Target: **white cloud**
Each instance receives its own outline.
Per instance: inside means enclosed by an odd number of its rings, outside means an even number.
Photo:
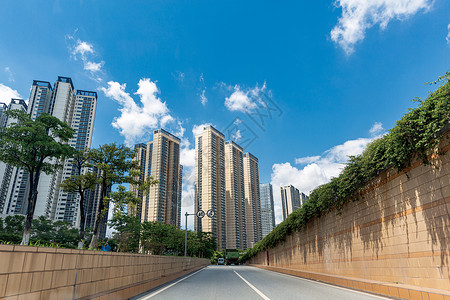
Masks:
[[[187,168],[191,168],[194,167],[195,163],[195,149],[190,147],[190,143],[181,148],[180,161],[183,166]]]
[[[232,135],[232,140],[236,142],[237,142],[242,139],[242,135],[240,130],[238,130],[233,134]]]
[[[252,101],[248,95],[248,92],[244,92],[240,90],[240,87],[236,85],[235,87],[235,91],[228,97],[226,97],[225,102],[225,106],[231,111],[236,111],[247,112],[255,108],[256,108],[256,104]]]
[[[264,82],[263,86],[259,88],[258,84],[253,88],[246,89],[242,89],[238,84],[233,87],[228,86],[223,83],[219,84],[226,89],[224,90],[233,90],[233,92],[230,96],[225,98],[225,106],[228,110],[233,111],[240,111],[245,113],[257,108],[257,102],[258,102],[264,105],[264,102],[260,99],[260,94],[266,90],[266,83]]]
[[[121,135],[125,136],[125,144],[131,145],[154,129],[164,126],[175,120],[170,114],[165,102],[156,96],[159,92],[155,82],[153,82],[149,79],[144,78],[139,81],[138,86],[139,87],[135,95],[139,96],[140,102],[139,106],[130,95],[125,90],[127,85],[112,81],[108,82],[108,88],[101,88],[105,95],[119,103],[122,107],[120,109],[121,115],[115,118],[112,124],[114,128],[118,129]]]
[[[70,41],[69,49],[71,54],[71,57],[75,60],[81,59],[83,63],[83,69],[90,72],[90,79],[100,82],[104,79],[98,74],[102,74],[102,69],[105,63],[104,61],[97,62],[93,61],[91,57],[96,55],[93,44],[83,41],[79,39],[75,39],[74,35],[77,33],[78,29],[76,29],[73,35],[66,35],[66,40]]]
[[[208,99],[205,94],[206,92],[205,81],[203,73],[201,73],[199,80],[202,87],[202,90],[200,96],[201,103],[204,107],[207,104],[208,100]]]
[[[104,62],[102,61],[99,63],[92,62],[90,61],[86,61],[86,63],[84,65],[84,69],[88,71],[95,72],[93,73],[101,71],[101,69],[104,64]]]
[[[448,33],[446,37],[447,45],[449,45],[450,47],[450,24],[448,24],[447,29],[448,29]]]
[[[309,157],[304,157],[295,159],[295,163],[298,164],[307,164],[315,162],[321,158],[321,156],[307,156]]]
[[[328,150],[319,156],[311,156],[298,158],[294,161],[300,165],[306,165],[301,168],[294,167],[288,162],[275,164],[272,166],[271,183],[273,186],[276,221],[278,223],[282,221],[280,193],[280,187],[291,184],[296,187],[302,192],[308,194],[315,188],[320,185],[327,183],[332,177],[337,177],[348,161],[348,156],[355,156],[361,154],[369,142],[381,136],[370,138],[361,138],[354,140],[350,140],[340,145],[335,146]]]
[[[0,102],[4,103],[8,105],[10,102],[12,97],[13,98],[21,98],[20,94],[15,90],[1,83],[0,84]]]
[[[9,67],[5,67],[4,70],[8,75],[8,81],[13,82],[15,82],[14,75],[10,69]]]
[[[384,132],[386,130],[383,128],[383,124],[380,122],[375,122],[371,129],[369,131],[372,137],[373,136],[377,136]]]
[[[201,95],[200,94],[201,103],[204,107],[207,104],[208,100],[208,99],[205,94],[206,90],[204,89],[203,88]]]
[[[82,56],[80,57],[84,57],[87,53],[94,54],[94,50],[92,44],[90,44],[84,41],[82,41],[78,39],[76,42],[76,43],[72,52],[72,53],[75,57],[79,54]]]
[[[336,0],[335,5],[342,8],[342,14],[337,25],[332,30],[330,35],[332,40],[340,46],[347,54],[351,54],[354,50],[355,44],[364,39],[366,30],[378,24],[381,29],[385,29],[390,21],[394,19],[404,20],[422,10],[426,11],[430,9],[435,0]]]

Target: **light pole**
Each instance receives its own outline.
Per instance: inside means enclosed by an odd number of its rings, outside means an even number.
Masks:
[[[185,250],[184,254],[185,258],[187,255],[187,217],[192,215],[196,215],[197,217],[201,219],[202,218],[205,216],[205,212],[203,210],[199,210],[196,214],[189,214],[187,211],[185,214]],[[206,214],[209,218],[213,218],[215,216],[215,212],[212,210],[208,210]]]

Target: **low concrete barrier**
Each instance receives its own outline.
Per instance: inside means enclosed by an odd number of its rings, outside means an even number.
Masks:
[[[52,248],[6,245],[0,245],[0,298],[5,299],[101,299],[126,299],[137,295],[177,278],[206,266],[210,263],[209,259],[190,258],[169,256],[162,256],[83,250],[61,249]]]

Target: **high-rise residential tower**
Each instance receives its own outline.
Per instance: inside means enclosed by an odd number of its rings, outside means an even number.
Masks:
[[[261,214],[262,235],[262,239],[275,228],[274,202],[273,197],[273,191],[272,186],[269,182],[265,184],[260,184]]]
[[[259,183],[259,172],[258,159],[250,153],[245,153],[243,158],[244,172],[245,200],[245,209],[247,234],[247,247],[252,247],[257,242],[262,239],[261,209]]]
[[[286,219],[289,214],[301,207],[303,203],[307,200],[307,196],[299,191],[298,189],[291,185],[290,185],[279,188],[281,189],[281,196],[282,208],[283,220]]]
[[[89,91],[77,90],[75,96],[72,110],[70,122],[71,126],[75,131],[73,138],[68,143],[78,151],[90,150],[97,100],[97,93]],[[59,184],[55,188],[50,215],[52,219],[71,222],[78,227],[79,217],[79,193],[68,193],[59,188]],[[65,161],[63,169],[59,171],[56,181],[59,183],[68,178],[72,175],[78,175],[78,170],[73,164],[73,160],[69,159]]]
[[[246,249],[247,247],[246,209],[244,183],[244,156],[242,147],[232,141],[227,141],[225,144],[225,175],[226,215],[226,246],[230,249]]]
[[[134,159],[138,162],[141,167],[141,180],[146,180],[151,176],[160,183],[151,186],[148,195],[135,189],[136,195],[142,199],[142,204],[137,207],[137,213],[140,217],[142,221],[155,221],[164,222],[175,226],[180,227],[181,207],[181,185],[182,167],[180,164],[180,139],[168,132],[162,129],[154,130],[153,136],[153,140],[145,144],[138,144],[135,146],[136,152]]]
[[[215,218],[206,217],[200,218],[195,217],[194,227],[197,232],[211,232],[216,239],[219,251],[227,248],[226,241],[227,234],[226,229],[226,214],[225,205],[226,201],[225,192],[225,148],[224,135],[212,126],[207,126],[203,128],[203,132],[195,136],[195,214],[200,210],[206,211],[211,210],[215,212]]]
[[[75,130],[74,136],[68,143],[78,150],[84,150],[90,147],[92,136],[97,100],[97,96],[96,92],[85,91],[81,90],[75,90],[71,78],[59,76],[53,87],[49,82],[36,80],[33,81],[27,113],[30,115],[33,120],[43,113],[47,113],[66,123]],[[35,212],[35,217],[40,216],[45,216],[53,220],[69,221],[75,226],[79,226],[79,198],[78,194],[65,192],[59,188],[60,183],[65,179],[77,173],[77,170],[73,167],[71,159],[61,162],[64,168],[51,174],[42,173],[39,180]],[[27,174],[22,171],[23,177],[18,179],[11,178],[8,184],[11,195],[19,195],[16,200],[7,197],[6,201],[10,207],[15,203],[16,209],[14,212],[10,209],[7,213],[24,213],[24,211],[19,212],[17,207],[21,205],[27,201],[26,193],[21,193],[27,189]]]

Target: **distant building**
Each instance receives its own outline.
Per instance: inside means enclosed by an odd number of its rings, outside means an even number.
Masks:
[[[275,228],[275,219],[274,208],[273,191],[272,186],[269,182],[265,184],[260,184],[260,188],[261,210],[261,215],[262,235],[262,239]]]
[[[285,220],[289,214],[301,207],[303,204],[308,198],[304,193],[299,192],[299,190],[293,186],[292,185],[288,185],[280,188],[281,190],[281,196],[282,208],[283,220]]]
[[[259,182],[259,170],[258,159],[250,153],[245,153],[243,161],[244,165],[244,175],[245,197],[245,204],[247,235],[247,247],[252,247],[257,242],[262,239],[262,228],[260,195]]]
[[[181,220],[181,185],[182,167],[180,164],[180,139],[168,132],[162,129],[154,130],[153,136],[153,140],[145,144],[138,144],[135,146],[136,152],[135,159],[139,164],[141,168],[141,180],[145,180],[151,177],[159,182],[158,184],[151,186],[148,195],[134,188],[132,188],[142,200],[142,204],[137,207],[137,213],[140,217],[142,222],[147,221],[155,221],[164,222],[175,226],[179,229]]]
[[[195,135],[195,214],[200,210],[206,211],[211,210],[215,212],[215,218],[206,217],[200,218],[195,217],[194,225],[196,232],[211,232],[216,239],[218,250],[221,251],[227,248],[226,215],[225,176],[225,148],[224,135],[212,126],[205,126],[202,133]]]
[[[202,133],[195,136],[195,213],[201,210],[205,212],[211,210],[215,212],[215,218],[206,217],[200,218],[195,217],[195,231],[200,232],[212,232],[217,242],[218,250],[229,249],[247,249],[262,238],[261,216],[259,184],[259,176],[258,159],[252,154],[243,152],[243,148],[234,141],[225,142],[223,134],[212,126],[204,126]]]
[[[232,141],[227,141],[225,144],[225,184],[226,206],[226,246],[230,249],[246,249],[247,247],[246,209],[244,185],[244,164],[243,160],[244,156],[242,147]]]

